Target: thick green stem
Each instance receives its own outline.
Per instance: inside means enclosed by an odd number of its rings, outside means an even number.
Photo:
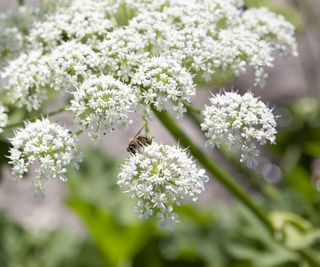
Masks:
[[[20,6],[25,5],[25,0],[18,0],[19,7]]]
[[[238,199],[249,209],[253,212],[271,234],[275,233],[272,225],[264,211],[259,208],[252,200],[247,193],[243,191],[241,187],[226,173],[217,165],[199,148],[193,142],[184,132],[178,125],[172,117],[166,112],[160,112],[153,108],[153,111],[157,117],[161,122],[167,129],[175,139],[179,141],[182,146],[186,147],[195,158],[213,175]]]

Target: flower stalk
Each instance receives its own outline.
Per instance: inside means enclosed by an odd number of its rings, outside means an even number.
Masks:
[[[47,117],[49,117],[57,115],[67,110],[69,108],[65,106],[62,107],[58,109],[47,113],[46,116]],[[6,127],[4,127],[4,130],[8,130],[19,127],[23,125],[23,121],[18,121],[20,122],[17,122],[6,125]],[[30,122],[36,121],[35,120],[38,118],[36,117],[29,119]]]

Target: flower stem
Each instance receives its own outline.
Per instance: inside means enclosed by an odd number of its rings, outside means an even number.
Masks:
[[[21,6],[25,5],[25,0],[18,0],[18,5]]]
[[[67,110],[65,109],[69,108],[65,106],[63,107],[62,107],[58,109],[51,112],[47,113],[47,116],[50,117],[56,115],[65,111]]]
[[[59,114],[65,111],[67,108],[68,107],[64,106],[60,108],[51,112],[47,113],[46,116],[49,117]],[[9,130],[13,128],[19,127],[19,126],[23,125],[23,121],[20,121],[15,123],[9,124],[5,127],[4,128],[5,130]],[[36,120],[37,118],[38,117],[34,117],[29,120],[31,122],[32,122]]]
[[[213,175],[239,200],[249,209],[253,212],[256,216],[271,234],[275,233],[274,232],[274,228],[265,212],[258,207],[252,200],[247,193],[243,191],[241,187],[226,173],[217,165],[198,147],[191,140],[178,125],[172,117],[166,112],[160,112],[153,108],[153,111],[157,117],[175,139],[179,141],[182,146],[186,147],[195,158]]]

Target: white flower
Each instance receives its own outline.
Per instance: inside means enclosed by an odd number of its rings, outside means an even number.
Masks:
[[[134,75],[132,79],[132,84],[137,87],[137,90],[140,90],[140,96],[141,100],[146,107],[152,105],[159,111],[167,109],[170,107],[179,114],[185,112],[184,102],[190,102],[190,97],[196,94],[195,87],[190,73],[177,62],[174,59],[162,57],[153,57],[143,62],[142,62],[139,69]]]
[[[0,14],[0,26],[1,30],[0,35],[0,66],[2,67],[8,63],[8,59],[11,60],[14,58],[24,49],[26,40],[26,34],[37,16],[32,10],[24,6],[20,6],[20,7],[9,11],[9,12]]]
[[[101,64],[108,73],[114,77],[119,79],[124,82],[128,83],[133,75],[140,64],[142,62],[149,57],[149,53],[145,51],[145,45],[143,40],[143,36],[133,29],[127,27],[125,28],[118,28],[109,34],[108,34],[106,39],[98,45],[97,44],[97,48],[100,52],[101,56]]]
[[[171,228],[173,222],[177,221],[177,217],[174,211],[175,206],[190,201],[196,201],[199,196],[204,190],[204,183],[209,180],[203,169],[198,169],[196,165],[192,159],[188,157],[186,151],[178,147],[154,143],[145,147],[141,152],[137,153],[131,157],[123,164],[119,177],[118,183],[123,191],[128,193],[134,198],[138,200],[136,211],[141,219],[145,219],[155,215],[161,219],[161,225]]]
[[[176,50],[183,50],[183,36],[176,28],[171,25],[168,17],[165,13],[155,12],[144,12],[133,18],[129,23],[128,27],[135,30],[139,35],[140,33],[144,46],[144,50],[152,55],[169,54]]]
[[[36,168],[36,176],[34,180],[34,188],[36,192],[41,194],[43,190],[43,183],[49,179],[57,179],[62,181],[66,180],[65,174],[69,165],[77,168],[82,159],[82,155],[78,151],[75,144],[75,139],[69,131],[56,123],[52,123],[47,119],[44,119],[26,123],[25,128],[17,130],[14,137],[10,139],[12,146],[10,150],[9,162],[12,166],[12,171],[15,178],[19,180],[28,170],[31,165],[34,164]]]
[[[248,65],[254,69],[256,76],[256,84],[260,84],[261,88],[263,86],[266,76],[263,69],[265,67],[272,67],[274,59],[272,55],[273,50],[269,43],[261,39],[259,35],[240,26],[237,28],[222,30],[219,34],[219,38],[213,48],[211,61],[212,60],[214,68],[224,70],[232,69],[236,75],[238,75],[246,71],[246,66]]]
[[[99,71],[100,63],[100,58],[98,53],[93,50],[91,46],[80,43],[76,41],[71,41],[62,44],[52,51],[48,56],[49,65],[52,77],[53,77],[52,82],[49,86],[57,90],[67,91],[67,89],[75,85],[80,84],[88,77],[95,73]]]
[[[8,115],[6,113],[7,109],[4,106],[0,105],[0,135],[3,131],[3,129],[8,123]]]
[[[178,114],[184,112],[183,101],[188,101],[194,91],[190,76],[210,81],[213,76],[226,71],[230,71],[237,75],[246,71],[248,66],[254,70],[257,84],[263,86],[267,76],[264,69],[273,65],[274,52],[284,53],[290,49],[296,52],[296,45],[294,37],[294,27],[281,16],[276,15],[264,8],[242,11],[242,0],[162,0],[158,1],[144,0],[108,0],[79,0],[77,1],[60,1],[61,6],[54,9],[40,17],[37,22],[26,22],[27,30],[22,25],[8,24],[7,30],[2,33],[5,38],[0,39],[0,48],[6,52],[11,42],[10,49],[17,50],[25,46],[25,38],[23,30],[30,31],[28,50],[20,54],[18,58],[10,62],[1,76],[8,79],[7,90],[10,97],[19,107],[24,106],[29,110],[39,109],[48,96],[48,90],[67,91],[75,86],[80,86],[91,74],[98,75],[107,74],[128,84],[134,79],[134,84],[141,85],[140,77],[151,81],[151,72],[155,71],[156,65],[165,72],[170,68],[181,72],[181,79],[174,73],[170,78],[170,84],[160,90],[145,88],[142,96],[144,104],[153,104],[160,110],[167,108],[163,103],[172,101]],[[144,77],[143,70],[148,72],[149,77]],[[157,82],[167,82],[160,77]],[[164,60],[169,60],[164,68]],[[179,86],[174,88],[173,83]]]
[[[40,51],[35,50],[28,53],[23,53],[16,59],[10,62],[1,75],[1,77],[7,80],[5,88],[12,102],[16,104],[19,107],[26,106],[27,110],[39,109],[41,105],[47,96],[47,92],[51,79],[52,79],[49,67],[47,63],[47,57],[43,57]]]
[[[269,108],[261,101],[253,96],[249,91],[242,96],[234,92],[224,92],[226,93],[215,95],[210,99],[211,105],[205,107],[204,112],[203,110],[204,121],[201,125],[202,129],[209,140],[207,142],[211,147],[224,145],[231,149],[241,151],[241,161],[246,163],[250,168],[254,162],[254,158],[259,154],[256,148],[256,144],[264,145],[268,140],[271,144],[275,142],[276,124],[274,116]]]
[[[242,16],[243,22],[246,27],[252,31],[258,34],[263,39],[271,43],[272,46],[282,54],[287,54],[287,50],[291,50],[294,56],[298,56],[296,41],[294,37],[295,30],[293,25],[286,20],[283,16],[275,14],[263,6],[262,8],[252,8],[245,11]]]
[[[101,75],[103,76],[97,77],[92,76],[88,79],[80,86],[77,89],[73,94],[70,110],[74,113],[76,123],[83,129],[89,128],[90,132],[93,138],[99,130],[106,131],[111,131],[118,127],[127,128],[132,122],[129,116],[137,103],[137,98],[132,88],[117,80],[110,76]]]
[[[7,84],[5,88],[13,102],[19,107],[24,106],[29,110],[38,110],[46,99],[50,90],[62,91],[65,92],[71,87],[80,83],[93,72],[97,71],[99,64],[99,56],[87,45],[71,41],[65,43],[53,50],[51,54],[43,55],[40,50],[35,50],[29,53],[23,53],[17,59],[13,61],[6,67],[1,76],[7,80]]]
[[[56,12],[57,13],[47,15],[44,21],[40,21],[34,24],[31,30],[29,37],[30,47],[39,49],[44,49],[44,51],[48,51],[64,42],[71,40],[75,40],[84,43],[101,41],[112,28],[113,26],[110,20],[106,17],[105,10],[106,3],[97,1],[87,0],[85,1],[75,1],[69,8],[63,7]]]
[[[11,28],[6,28],[0,31],[0,57],[3,58],[7,58],[7,57],[11,58],[21,51],[23,47],[23,43],[24,39],[23,36],[16,27],[9,27]],[[1,61],[1,65],[3,65],[2,63]]]

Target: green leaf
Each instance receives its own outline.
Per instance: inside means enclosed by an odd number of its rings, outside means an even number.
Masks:
[[[81,218],[96,244],[100,250],[109,266],[113,267],[120,266],[130,261],[137,252],[151,239],[154,234],[151,227],[146,224],[135,224],[126,225],[117,220],[114,216],[106,211],[101,209],[90,203],[80,199],[75,198],[71,198],[67,201],[70,206],[77,214]]]
[[[299,250],[307,248],[314,244],[318,240],[320,240],[320,229],[314,229],[310,223],[310,222],[294,213],[279,211],[270,214],[270,217],[277,231],[278,236],[283,240],[287,247],[297,250]]]

